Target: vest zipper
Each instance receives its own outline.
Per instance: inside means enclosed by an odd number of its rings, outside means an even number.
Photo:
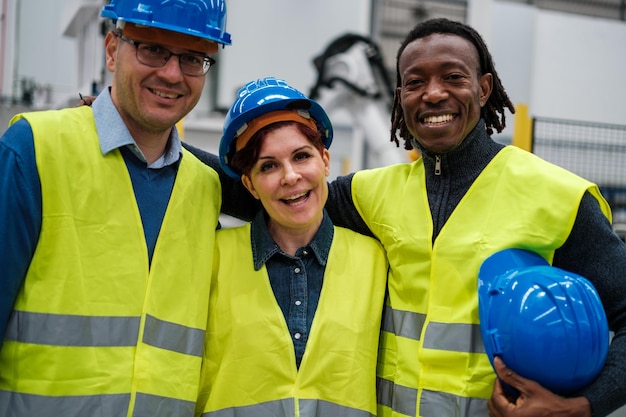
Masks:
[[[435,175],[441,175],[441,159],[439,155],[436,155],[435,158]]]

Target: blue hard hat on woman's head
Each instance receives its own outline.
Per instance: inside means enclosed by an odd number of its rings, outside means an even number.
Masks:
[[[492,364],[495,356],[500,356],[508,367],[522,376],[535,381],[555,393],[563,395],[574,392],[589,384],[601,370],[608,354],[609,334],[607,318],[597,291],[589,281],[581,276],[549,265],[544,259],[535,253],[519,249],[507,249],[496,253],[485,260],[480,268],[478,284],[480,327],[486,352]]]
[[[292,120],[307,124],[318,129],[322,135],[322,141],[325,147],[329,149],[333,136],[333,130],[331,122],[326,113],[319,104],[288,84],[284,80],[273,77],[268,77],[249,82],[239,90],[235,101],[232,105],[225,118],[223,134],[219,145],[219,158],[221,166],[228,175],[236,179],[241,178],[241,173],[231,166],[230,162],[233,156],[255,132],[272,122],[284,120]],[[273,119],[269,113],[277,115]]]
[[[119,20],[137,25],[178,32],[187,35],[197,37],[225,45],[231,45],[231,35],[226,32],[226,5],[225,0],[112,0],[102,8],[101,17],[109,18],[115,21]]]

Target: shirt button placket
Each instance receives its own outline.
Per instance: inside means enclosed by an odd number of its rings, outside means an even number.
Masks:
[[[303,304],[302,299],[297,298],[294,302],[295,306],[298,307],[296,314],[297,318],[296,320],[299,324],[293,327],[301,327],[306,326],[306,316],[302,309]],[[305,295],[302,292],[307,290],[303,287],[301,287],[304,283],[299,280],[302,279],[301,272],[302,274],[302,268],[296,265],[293,270],[294,274],[299,275],[297,283],[298,290],[297,293],[301,296]],[[300,340],[302,337],[302,332],[298,331],[293,333],[293,338],[296,340]]]

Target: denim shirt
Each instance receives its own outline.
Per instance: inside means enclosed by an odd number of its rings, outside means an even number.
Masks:
[[[325,269],[333,237],[334,230],[332,222],[325,211],[321,225],[310,243],[298,249],[294,257],[282,251],[269,234],[265,220],[265,210],[260,210],[251,224],[251,238],[254,266],[257,271],[265,264],[268,272],[270,283],[277,301],[284,315],[294,345],[297,368],[299,367],[303,356],[322,288]]]

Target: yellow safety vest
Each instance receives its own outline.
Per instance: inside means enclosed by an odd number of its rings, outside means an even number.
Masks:
[[[250,237],[250,223],[237,228],[220,230],[217,237],[202,385],[198,413],[206,417],[239,416],[270,417],[310,417],[321,416],[370,417],[376,414],[376,358],[388,266],[383,250],[378,241],[335,226],[320,299],[301,365],[297,370],[293,343],[282,312],[275,298],[265,265],[258,271],[254,271]]]
[[[40,238],[23,286],[18,296],[0,355],[0,415],[7,416],[81,417],[89,415],[126,416],[193,416],[197,396],[207,318],[214,239],[221,201],[219,176],[186,151],[180,165],[150,267],[144,233],[129,174],[119,149],[102,156],[91,108],[86,107],[21,115],[32,127],[42,193],[43,213]]]
[[[565,242],[573,226],[581,198],[587,190],[598,199],[605,214],[610,218],[610,209],[595,185],[515,147],[506,147],[495,157],[470,188],[432,244],[433,226],[425,185],[423,160],[358,173],[353,177],[352,194],[359,213],[386,249],[390,265],[388,287],[389,297],[383,318],[383,328],[378,369],[379,383],[378,400],[382,416],[462,417],[487,415],[486,401],[491,395],[495,375],[489,363],[480,335],[477,293],[477,274],[482,261],[495,252],[505,248],[525,248],[538,253],[551,262],[555,250]]]

